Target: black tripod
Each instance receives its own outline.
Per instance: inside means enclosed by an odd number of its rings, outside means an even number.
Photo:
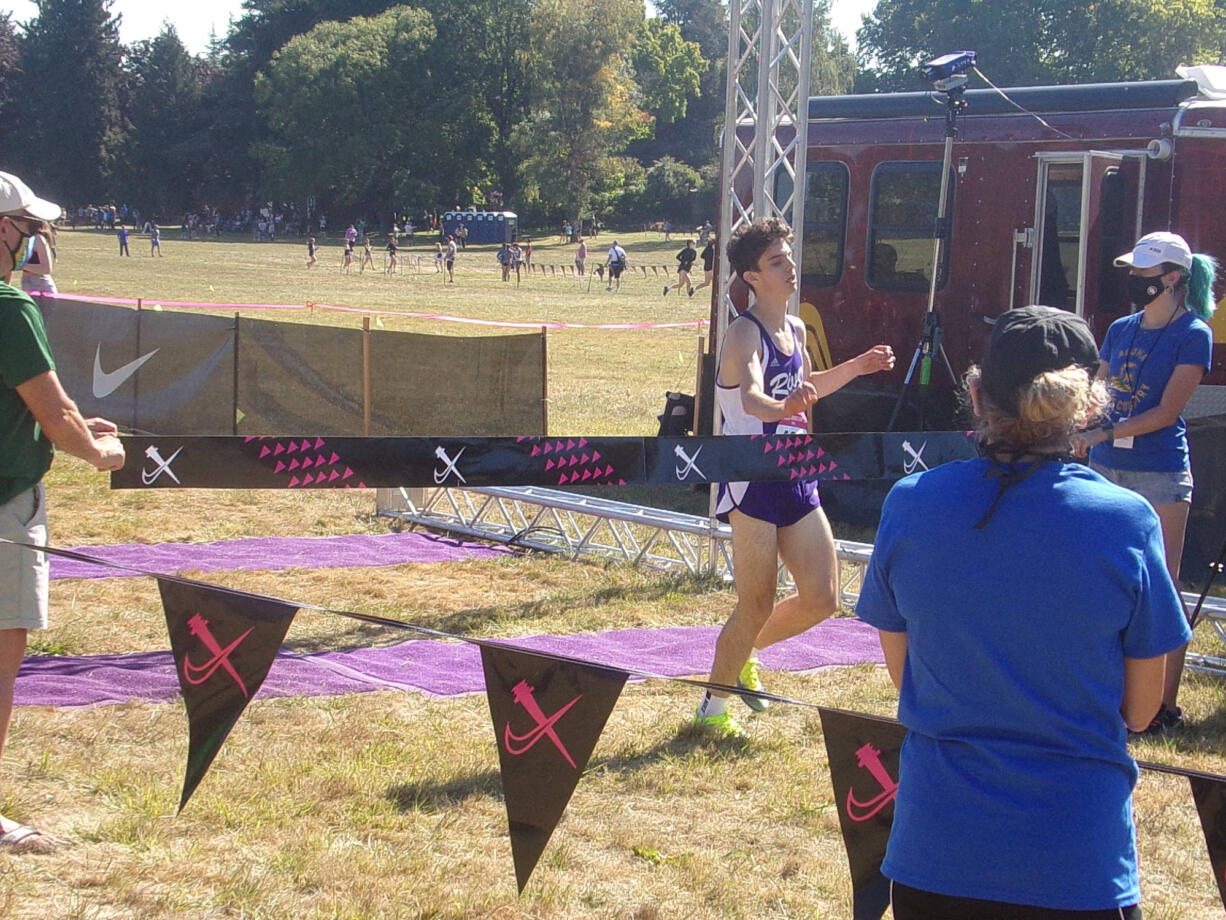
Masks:
[[[1208,564],[1209,574],[1203,589],[1194,608],[1189,615],[1189,626],[1194,629],[1198,623],[1203,605],[1215,580],[1226,568],[1226,541],[1224,541],[1216,562]]]
[[[957,134],[957,116],[968,107],[963,98],[967,77],[960,74],[935,82],[935,88],[946,96],[946,127],[937,217],[934,229],[934,249],[927,306],[920,340],[913,355],[886,430],[893,431],[899,413],[915,381],[915,370],[919,367],[918,430],[923,430],[926,395],[931,380],[932,362],[938,357],[947,372],[951,385],[957,387],[957,379],[942,345],[943,332],[939,314],[934,308],[935,294],[944,246],[948,238],[951,221],[947,215],[947,200],[952,158],[953,142]]]

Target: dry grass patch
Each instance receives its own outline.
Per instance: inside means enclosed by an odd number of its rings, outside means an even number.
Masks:
[[[847,917],[851,894],[819,721],[814,711],[783,705],[749,720],[756,739],[745,747],[700,741],[683,729],[697,695],[693,688],[654,682],[627,686],[581,783],[523,898],[516,896],[492,728],[483,696],[443,699],[393,693],[255,702],[183,815],[173,816],[185,757],[185,729],[179,705],[126,705],[74,711],[22,710],[15,725],[15,755],[6,767],[20,796],[0,806],[69,835],[74,846],[49,858],[0,857],[0,901],[7,917],[252,918],[670,918]],[[1147,773],[1138,791],[1147,917],[1204,918],[1221,915],[1184,780]],[[894,695],[881,668],[857,667],[802,675],[772,674],[772,687],[787,694],[859,711],[890,714]],[[22,762],[20,751],[43,751],[37,762]]]

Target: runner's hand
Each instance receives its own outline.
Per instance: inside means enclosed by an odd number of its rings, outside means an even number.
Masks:
[[[783,409],[786,418],[805,411],[818,400],[818,394],[816,388],[812,382],[805,380],[786,397],[783,403]]]
[[[895,364],[895,355],[890,345],[877,345],[860,355],[857,360],[861,363],[860,374],[869,374],[892,369]]]

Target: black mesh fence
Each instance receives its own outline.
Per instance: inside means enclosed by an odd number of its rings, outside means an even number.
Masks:
[[[368,331],[254,319],[132,309],[49,298],[40,298],[60,379],[86,415],[107,417],[126,429],[157,434],[364,435],[366,407],[370,406],[370,434],[388,436],[497,436],[545,434],[545,339],[543,333],[456,337],[376,330]]]

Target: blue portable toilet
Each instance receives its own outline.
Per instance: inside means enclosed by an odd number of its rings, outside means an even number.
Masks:
[[[443,214],[443,233],[453,235],[460,226],[464,226],[468,232],[468,243],[492,243],[497,244],[514,242],[517,237],[517,214],[508,211],[496,212],[450,211]]]

